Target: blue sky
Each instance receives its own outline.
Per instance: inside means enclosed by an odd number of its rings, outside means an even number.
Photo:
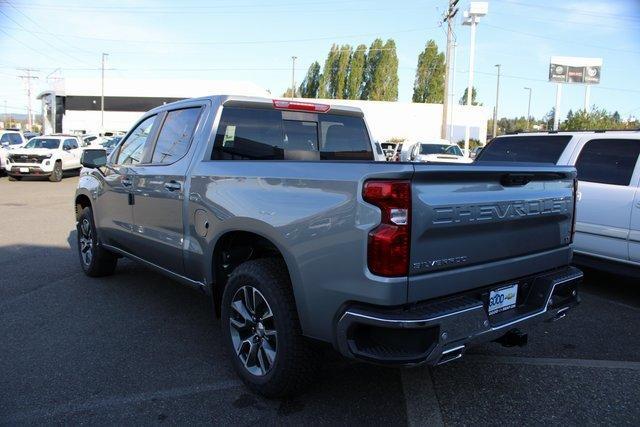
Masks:
[[[23,112],[27,103],[25,85],[17,76],[21,67],[35,68],[41,85],[55,68],[66,77],[99,77],[101,52],[109,53],[107,78],[181,78],[250,80],[280,95],[290,83],[291,55],[298,56],[296,71],[298,83],[314,59],[323,62],[332,42],[369,45],[375,37],[394,38],[398,47],[399,67],[399,100],[407,101],[411,99],[417,57],[428,39],[434,39],[444,49],[445,31],[439,24],[447,0],[398,0],[394,2],[355,0],[306,0],[134,1],[79,2],[74,0],[46,1],[0,0],[0,111],[4,113],[4,100],[10,112]],[[495,64],[502,64],[500,116],[525,115],[527,106],[526,86],[533,88],[532,114],[539,118],[555,104],[555,86],[547,81],[549,57],[553,55],[599,57],[604,61],[601,84],[591,90],[591,103],[609,110],[618,110],[623,117],[640,115],[640,0],[569,0],[564,2],[541,0],[489,0],[489,14],[481,20],[477,34],[475,84],[480,102],[492,108],[495,102]],[[470,27],[461,26],[458,19],[455,30],[458,44],[456,71],[456,100],[461,96],[467,81]],[[561,114],[583,106],[584,86],[566,86],[563,91]],[[468,0],[459,2],[461,11],[467,8]]]

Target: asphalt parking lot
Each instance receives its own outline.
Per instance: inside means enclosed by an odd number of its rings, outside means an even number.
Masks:
[[[205,297],[131,262],[121,261],[114,277],[88,280],[78,266],[72,200],[78,177],[69,177],[58,183],[26,180],[12,183],[2,176],[0,190],[0,424],[223,424],[366,424],[373,425],[568,424],[572,425],[637,424],[640,410],[640,283],[619,277],[589,272],[582,294],[584,302],[564,320],[531,327],[528,347],[507,349],[492,343],[470,350],[462,360],[436,368],[391,369],[350,362],[328,354],[323,374],[308,393],[286,400],[269,400],[250,394],[235,376],[221,347],[221,334]]]

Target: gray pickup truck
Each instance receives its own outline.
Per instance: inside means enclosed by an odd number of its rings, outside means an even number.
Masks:
[[[328,343],[345,356],[375,363],[396,365],[439,364],[456,359],[472,344],[496,340],[506,345],[523,344],[527,336],[516,328],[530,322],[560,318],[578,302],[577,288],[583,273],[570,266],[574,223],[576,173],[572,167],[524,164],[422,164],[374,162],[371,140],[362,112],[357,108],[236,96],[214,96],[168,104],[146,113],[107,158],[103,150],[86,150],[75,200],[78,247],[82,269],[91,277],[113,274],[118,257],[129,257],[209,295],[237,373],[252,390],[268,396],[281,396],[297,391],[314,377],[323,343]]]

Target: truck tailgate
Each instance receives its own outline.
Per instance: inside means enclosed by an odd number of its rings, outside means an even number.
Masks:
[[[455,293],[567,264],[573,219],[575,170],[571,167],[501,164],[497,165],[416,165],[412,185],[411,248],[408,299],[414,301]]]

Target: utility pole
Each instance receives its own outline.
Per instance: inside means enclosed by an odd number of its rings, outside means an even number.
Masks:
[[[471,106],[473,97],[473,81],[474,73],[475,51],[475,42],[476,28],[479,21],[479,18],[486,15],[488,10],[488,2],[471,2],[469,10],[464,13],[465,20],[464,20],[463,25],[469,25],[471,28],[470,51],[469,62],[469,70],[467,92],[467,106]],[[464,155],[468,157],[469,153],[470,127],[468,120],[465,129]]]
[[[103,134],[104,132],[104,89],[105,69],[105,65],[106,57],[109,55],[106,53],[102,53],[101,70],[101,132],[99,133]]]
[[[33,79],[38,79],[38,77],[31,74],[32,72],[39,71],[34,69],[24,68],[26,69],[18,69],[25,72],[25,75],[17,76],[20,78],[26,80],[27,84],[28,110],[27,126],[29,131],[31,131],[33,126],[32,109],[31,99],[32,87],[31,83]]]
[[[495,138],[497,135],[497,130],[498,110],[499,102],[500,80],[500,76],[501,64],[496,64],[495,67],[497,67],[497,80],[496,95],[496,99],[494,111],[493,124],[493,137]]]
[[[528,90],[529,94],[528,95],[528,100],[527,119],[527,131],[531,130],[530,129],[530,119],[531,115],[530,114],[531,102],[532,92],[532,88],[528,87],[524,87],[525,90]]]
[[[296,94],[295,81],[295,62],[297,58],[296,56],[292,56],[292,87],[291,85],[292,90],[291,94],[291,98],[295,98]]]
[[[453,44],[453,59],[451,75],[451,90],[450,103],[449,128],[449,138],[450,142],[454,142],[453,139],[453,124],[455,104],[455,75],[456,71],[457,51],[457,44],[455,41]]]
[[[449,116],[449,109],[451,108],[449,98],[449,81],[451,73],[450,69],[451,67],[451,54],[452,42],[454,38],[453,34],[452,21],[458,11],[457,4],[460,0],[449,0],[449,5],[445,16],[442,22],[447,24],[447,43],[445,55],[445,75],[444,82],[445,84],[444,91],[443,110],[441,128],[441,139],[447,139],[447,120]]]

